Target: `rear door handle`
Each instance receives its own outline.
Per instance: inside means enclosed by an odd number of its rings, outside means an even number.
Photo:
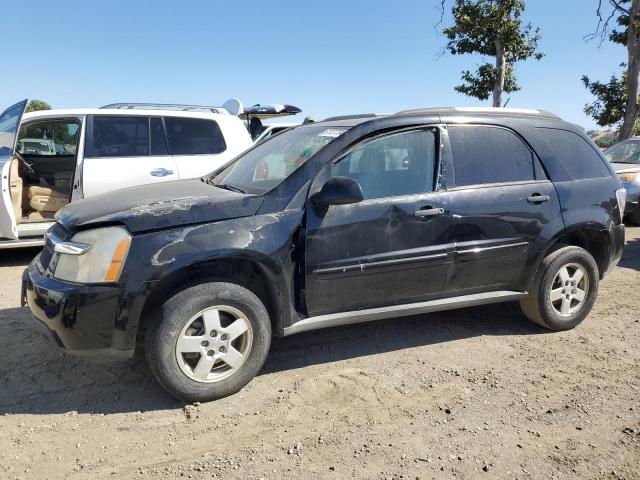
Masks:
[[[542,203],[550,200],[550,196],[548,195],[532,194],[534,195],[527,197],[527,202],[536,204],[538,203]]]
[[[439,215],[444,213],[446,211],[442,208],[438,208],[426,207],[425,208],[415,211],[414,214],[415,217],[422,217]]]
[[[170,175],[173,175],[173,170],[169,170],[164,168],[159,168],[151,171],[150,174],[151,175],[155,177],[162,177]]]

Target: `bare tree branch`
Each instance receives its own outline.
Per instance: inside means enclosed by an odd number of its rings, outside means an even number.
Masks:
[[[594,32],[583,37],[587,42],[599,37],[599,44],[601,45],[606,40],[611,31],[610,25],[612,20],[619,14],[624,14],[629,15],[631,11],[622,6],[622,0],[607,0],[607,3],[610,5],[611,9],[606,15],[604,9],[603,0],[598,0],[598,4],[596,10],[596,15],[598,20],[596,28]]]
[[[439,27],[443,22],[444,20],[446,1],[448,0],[440,0],[440,3],[438,7],[440,11],[440,18],[439,20],[434,27],[435,28]]]

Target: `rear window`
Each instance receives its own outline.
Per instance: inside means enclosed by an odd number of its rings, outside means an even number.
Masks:
[[[599,178],[608,177],[611,175],[609,170],[600,156],[588,142],[580,136],[570,131],[540,127],[536,129],[540,137],[552,151],[573,179]]]
[[[455,182],[457,186],[499,183],[534,180],[534,173],[533,154],[516,134],[504,128],[488,126],[449,126],[449,134],[453,156]]]
[[[216,154],[224,152],[226,148],[224,137],[217,123],[213,120],[175,117],[165,117],[165,124],[170,147],[172,155],[185,155]]]

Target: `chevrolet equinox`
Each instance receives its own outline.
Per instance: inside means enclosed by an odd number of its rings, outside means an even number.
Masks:
[[[321,328],[498,302],[519,301],[525,317],[550,330],[568,330],[585,320],[597,298],[599,280],[619,262],[624,244],[625,191],[609,163],[580,128],[540,110],[443,108],[407,111],[385,116],[365,115],[338,117],[284,131],[259,144],[203,178],[134,187],[81,200],[62,208],[46,236],[46,246],[24,272],[22,300],[59,346],[71,352],[128,359],[139,348],[156,379],[171,394],[187,401],[207,401],[236,393],[259,372],[268,354],[272,335],[283,336]]]

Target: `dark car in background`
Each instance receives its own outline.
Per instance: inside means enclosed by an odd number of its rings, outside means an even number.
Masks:
[[[623,141],[605,150],[604,154],[611,163],[627,192],[627,201],[625,213],[629,221],[640,226],[640,137],[635,137],[630,139]]]
[[[266,358],[272,338],[327,327],[505,301],[519,301],[525,316],[550,330],[570,330],[585,319],[597,298],[599,280],[617,264],[623,252],[625,191],[610,164],[581,129],[541,110],[445,108],[407,111],[392,115],[343,117],[287,130],[256,146],[205,178],[136,187],[79,201],[64,208],[47,235],[46,247],[23,274],[23,300],[59,345],[71,352],[129,358],[140,348],[159,383],[176,397],[191,401],[213,400],[237,392],[257,374]]]

